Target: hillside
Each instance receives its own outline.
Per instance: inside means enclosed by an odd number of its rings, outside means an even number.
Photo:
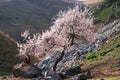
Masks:
[[[16,42],[12,39],[7,36],[3,33],[0,32],[0,76],[5,75],[9,75],[11,72],[12,66],[16,64],[17,62],[15,57],[17,53],[17,49]]]
[[[106,42],[108,43],[105,43],[102,47],[95,55],[96,57],[93,58],[89,60],[82,61],[81,63],[82,63],[85,65],[81,67],[84,69],[85,70],[90,70],[91,74],[94,76],[95,80],[97,79],[95,78],[100,78],[98,79],[104,78],[106,80],[119,80],[120,78],[119,74],[120,76],[120,33],[116,34],[118,35],[114,35]],[[110,50],[107,52],[105,51]],[[104,55],[101,55],[102,54]]]
[[[23,73],[27,74],[28,72],[32,73],[28,75],[32,75],[35,74],[32,78],[28,76],[31,79],[36,79],[41,80],[39,79],[64,80],[119,80],[120,78],[120,19],[119,15],[120,7],[120,0],[115,0],[117,1],[111,0],[105,0],[105,1],[101,3],[102,0],[99,0],[91,2],[92,0],[86,4],[89,4],[95,6],[92,10],[96,12],[94,14],[96,19],[95,22],[96,24],[94,28],[97,33],[97,39],[94,43],[81,45],[80,44],[79,45],[64,54],[62,60],[57,66],[57,70],[55,73],[52,71],[53,65],[60,55],[60,53],[59,52],[50,56],[47,58],[35,63],[36,69],[35,68],[29,68],[31,65],[28,67],[23,64],[23,66],[21,63],[20,68],[18,65],[18,69],[16,66],[16,74],[18,71],[19,76],[24,78]],[[14,66],[12,65],[17,62],[12,61],[16,61],[15,56],[17,52],[16,44],[15,41],[2,33],[0,33],[0,51],[0,64],[2,63],[2,66],[0,65],[0,71],[2,71],[0,75],[7,75],[11,70],[10,71],[10,66]],[[48,9],[48,5],[51,5],[47,3],[47,7],[40,7],[46,5],[47,1],[47,0],[40,1],[40,0],[36,2],[35,0],[22,0],[18,2],[24,1],[24,4],[29,3],[28,5],[35,9],[35,13],[40,14],[38,13],[42,13],[36,10],[41,10],[45,11],[45,15],[43,11],[42,14],[42,20],[44,17],[46,21],[47,19],[49,24],[51,21],[49,23],[50,16],[54,15],[54,12],[50,14],[48,14],[48,10],[52,11],[53,7]],[[34,22],[33,18],[39,23],[39,19],[36,19],[35,15],[31,15],[34,17],[30,20],[32,20],[27,27],[24,26],[24,28],[19,30],[21,31],[25,28],[30,28],[33,32],[37,32],[36,28],[33,30],[34,27],[29,26],[33,22]],[[54,1],[51,3],[57,3],[57,1],[51,0],[48,1]],[[59,10],[55,8],[55,6],[59,6],[58,5],[54,5],[55,11]],[[21,78],[14,78],[19,80],[23,80]],[[17,21],[14,22],[17,23],[14,27],[15,28],[18,23]],[[25,13],[24,18],[24,20],[27,15]],[[40,72],[37,68],[41,68]],[[22,73],[22,69],[26,71]],[[37,26],[38,32],[40,27],[38,27]],[[48,24],[47,24],[45,21],[45,25],[50,25]],[[6,30],[11,28],[7,28],[6,26]],[[42,75],[38,74],[40,73],[44,74]],[[15,0],[15,5],[17,1]],[[6,64],[8,64],[7,67],[6,66],[5,68]],[[27,16],[30,17],[30,14]],[[15,79],[13,78],[15,77],[11,78],[10,79]],[[17,18],[18,20],[19,22],[19,18]],[[44,27],[45,29],[48,27]],[[10,54],[15,53],[12,55]],[[9,77],[8,76],[8,80],[9,80]],[[16,30],[15,30],[15,31],[19,32]],[[33,12],[34,14],[34,9]],[[7,56],[10,55],[12,56]],[[15,58],[10,58],[13,57]]]
[[[71,5],[71,4],[63,2],[64,1],[54,0],[12,0],[8,1],[3,1],[5,2],[1,1],[0,4],[0,30],[6,33],[7,33],[14,38],[18,40],[20,35],[19,34],[25,30],[30,28],[31,32],[40,32],[45,29],[47,28],[49,28],[47,27],[51,25],[51,18],[59,12],[59,10],[63,10],[69,8],[67,7]]]
[[[96,23],[101,23],[106,24],[115,20],[119,19],[120,17],[120,0],[105,0],[105,1],[96,7],[95,7],[94,11],[96,12],[94,13],[96,18]]]

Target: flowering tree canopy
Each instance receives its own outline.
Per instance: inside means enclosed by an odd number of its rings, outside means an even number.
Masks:
[[[76,38],[77,40],[78,41],[83,40],[89,43],[90,43],[94,42],[96,38],[96,34],[91,31],[91,27],[93,27],[93,18],[92,13],[88,10],[90,9],[85,8],[83,9],[79,9],[79,6],[74,7],[76,8],[70,9],[67,11],[62,11],[59,13],[57,18],[54,22],[54,24],[51,28],[51,30],[54,29],[58,30],[56,32],[61,35],[65,38],[72,41],[69,42],[73,42],[70,44],[73,44]]]
[[[30,55],[40,56],[45,54],[48,55],[53,54],[51,53],[61,52],[65,49],[69,48],[68,47],[78,43],[80,41],[84,41],[86,43],[91,43],[95,41],[96,39],[96,33],[93,33],[91,30],[91,29],[93,22],[93,17],[91,13],[87,8],[82,9],[81,10],[79,6],[77,6],[72,9],[68,9],[67,11],[60,11],[57,16],[57,17],[53,23],[53,24],[50,28],[50,30],[48,30],[42,33],[43,34],[37,33],[38,34],[33,34],[31,38],[29,31],[28,30],[21,34],[21,35],[24,39],[24,43],[18,43],[19,52],[21,56]]]

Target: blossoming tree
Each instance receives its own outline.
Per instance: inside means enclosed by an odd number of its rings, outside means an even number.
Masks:
[[[61,52],[61,56],[57,59],[53,67],[54,72],[56,69],[57,64],[61,61],[64,55],[69,49],[69,48],[75,44],[76,44],[81,41],[84,41],[84,43],[89,43],[87,44],[94,42],[96,39],[96,33],[93,33],[91,30],[92,25],[93,27],[93,17],[90,11],[86,8],[82,9],[78,6],[77,6],[72,9],[68,9],[67,11],[60,11],[57,16],[57,17],[53,23],[53,24],[50,28],[50,29],[46,31],[41,34],[39,33],[35,34],[31,37],[29,32],[28,30],[21,34],[21,35],[24,39],[24,43],[18,43],[18,48],[20,55],[20,56],[24,56],[28,55],[33,56],[33,55],[37,56],[46,55],[50,55],[57,52]]]

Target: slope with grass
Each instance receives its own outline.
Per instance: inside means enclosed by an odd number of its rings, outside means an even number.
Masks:
[[[17,62],[15,57],[17,53],[17,49],[16,42],[11,38],[4,34],[5,33],[0,32],[0,76],[7,75],[9,75],[11,72],[11,68],[12,70],[13,64],[14,66]]]
[[[91,73],[94,78],[105,78],[105,80],[110,80],[115,79],[115,80],[119,79],[120,75],[119,77],[120,73],[120,33],[116,35],[117,36],[115,39],[115,36],[112,36],[113,37],[106,42],[108,43],[105,43],[101,49],[97,52],[96,51],[95,57],[90,58],[92,59],[88,59],[84,61],[81,62],[85,65],[81,67],[83,68],[82,69],[86,70],[90,70]]]
[[[119,19],[120,17],[120,0],[104,0],[104,2],[99,5],[99,6],[94,9],[95,13],[94,13],[96,17],[96,23],[101,23],[106,24],[115,20]]]

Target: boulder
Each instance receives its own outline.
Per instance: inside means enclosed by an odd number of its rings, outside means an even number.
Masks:
[[[80,73],[81,71],[81,65],[79,66],[77,66],[66,70],[65,75],[69,76],[73,76]]]
[[[47,79],[50,80],[61,80],[63,79],[59,76],[61,75],[59,75],[55,73],[56,74],[54,74],[49,78]]]
[[[40,76],[42,76],[41,71],[41,70],[34,66],[30,64],[22,63],[18,64],[13,67],[13,73],[15,77],[21,77],[28,78],[32,78]]]
[[[89,75],[87,74],[89,73],[81,73],[79,74],[72,79],[75,80],[86,80],[92,77]]]

